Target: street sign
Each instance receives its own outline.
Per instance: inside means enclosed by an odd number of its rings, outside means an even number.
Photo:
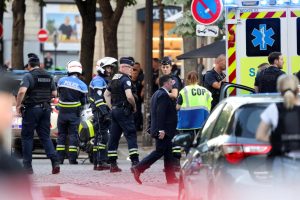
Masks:
[[[223,3],[222,5],[222,0],[193,0],[191,6],[191,11],[194,18],[197,22],[204,25],[208,25],[212,24],[218,20],[222,13]]]
[[[198,24],[196,27],[196,35],[199,36],[204,36],[209,37],[207,36],[213,37],[217,37],[219,32],[219,27],[217,26],[207,26]]]
[[[44,29],[40,29],[40,31],[38,33],[38,39],[40,43],[46,42],[48,39],[48,31]]]
[[[3,27],[1,22],[0,24],[0,40],[2,38],[3,34]]]

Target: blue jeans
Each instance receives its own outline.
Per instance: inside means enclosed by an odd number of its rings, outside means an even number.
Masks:
[[[52,142],[50,136],[50,122],[51,108],[34,107],[30,108],[30,107],[25,110],[23,115],[21,137],[22,143],[23,159],[23,163],[25,168],[32,168],[32,153],[33,143],[34,131],[36,130],[37,133],[45,150],[47,157],[51,159],[51,161],[57,161],[57,156]]]

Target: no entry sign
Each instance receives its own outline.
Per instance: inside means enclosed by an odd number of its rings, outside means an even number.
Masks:
[[[194,18],[197,22],[204,25],[208,25],[212,24],[218,20],[222,12],[223,4],[222,5],[222,0],[193,0],[191,6],[191,11]]]
[[[41,42],[42,43],[47,41],[48,39],[48,31],[44,29],[40,29],[38,33],[38,38],[39,42]]]

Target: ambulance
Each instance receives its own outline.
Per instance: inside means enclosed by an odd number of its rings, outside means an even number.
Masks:
[[[268,58],[269,53],[274,51],[281,52],[284,58],[284,65],[283,69],[286,73],[291,74],[300,71],[300,0],[224,0],[226,32],[226,46],[227,68],[228,82],[245,85],[253,88],[258,66],[263,63],[268,63]]]

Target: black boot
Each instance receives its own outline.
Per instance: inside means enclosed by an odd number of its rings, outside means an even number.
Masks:
[[[98,165],[96,170],[100,171],[104,170],[108,170],[112,167],[110,165],[105,162],[100,162]]]
[[[111,173],[119,172],[123,171],[117,166],[116,161],[115,163],[111,163],[110,170]]]
[[[142,184],[142,181],[140,179],[141,172],[135,167],[131,167],[131,170],[134,176],[134,180],[135,179],[137,183]]]
[[[60,173],[60,161],[57,159],[51,159],[52,167],[52,174],[56,174]]]

